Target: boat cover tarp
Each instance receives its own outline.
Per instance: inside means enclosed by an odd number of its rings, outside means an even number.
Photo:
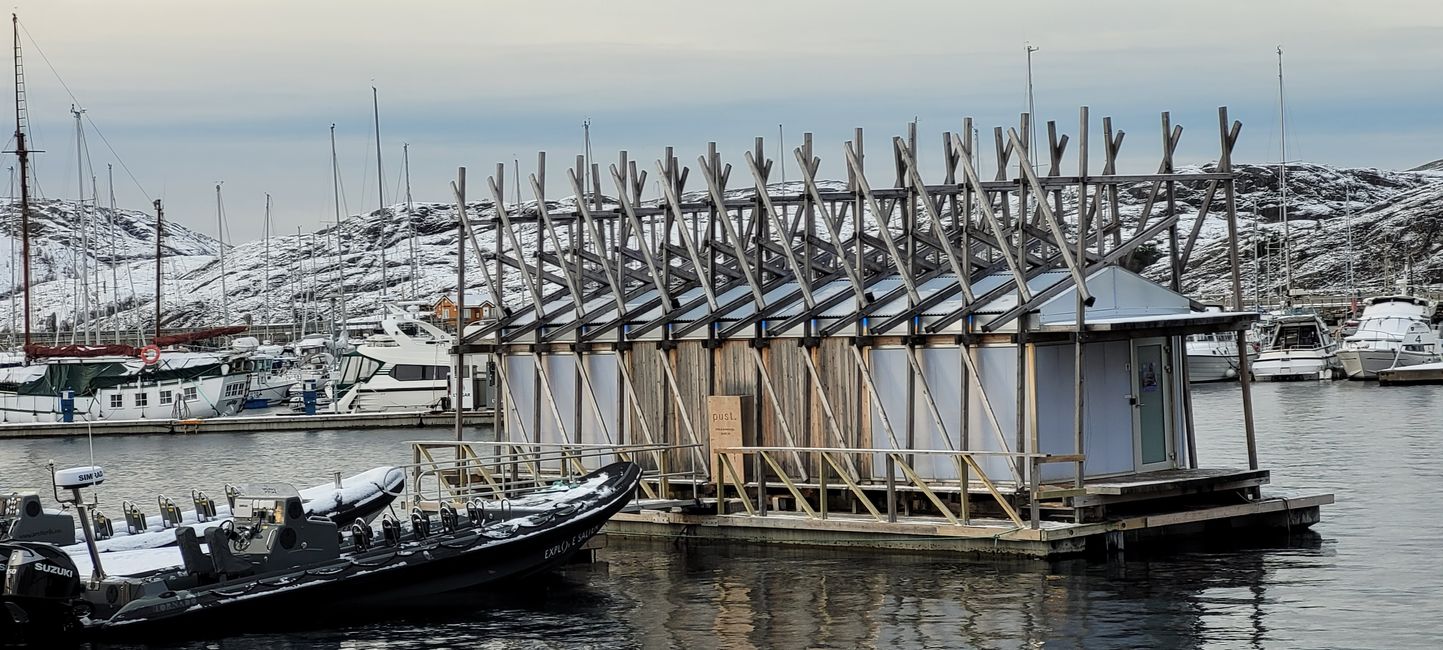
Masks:
[[[140,372],[135,367],[139,363],[108,362],[104,363],[55,363],[45,366],[45,375],[14,387],[17,394],[55,396],[67,389],[74,390],[77,396],[93,396],[98,390],[128,384],[139,380],[146,383],[198,378],[216,373],[219,364],[194,365],[189,367]]]
[[[249,326],[237,325],[209,329],[180,334],[155,336],[152,344],[162,347],[181,344],[240,333],[245,332]]]
[[[27,358],[61,357],[84,358],[107,356],[127,356],[134,357],[138,355],[138,349],[129,345],[69,345],[55,346],[36,344],[31,344],[23,347]]]

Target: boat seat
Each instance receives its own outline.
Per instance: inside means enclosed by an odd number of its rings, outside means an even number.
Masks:
[[[185,569],[187,574],[205,578],[213,576],[215,569],[211,560],[201,548],[199,539],[193,527],[183,526],[175,530],[176,537]]]
[[[223,530],[217,526],[206,530],[204,535],[210,552],[210,557],[214,573],[223,578],[248,574],[254,572],[254,566],[250,563],[235,556],[230,547],[230,540]]]

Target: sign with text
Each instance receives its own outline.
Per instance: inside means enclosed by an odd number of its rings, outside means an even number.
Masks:
[[[756,443],[756,437],[754,433],[753,397],[749,395],[714,395],[707,398],[708,414],[708,430],[710,449],[715,450],[731,447],[738,447]],[[738,479],[745,480],[744,458],[742,454],[727,454],[728,459],[736,470]],[[725,476],[719,462],[713,457],[711,461],[713,480],[720,485]]]

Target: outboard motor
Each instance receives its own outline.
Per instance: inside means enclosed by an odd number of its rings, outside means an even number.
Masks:
[[[54,634],[72,631],[79,625],[76,609],[82,602],[83,589],[78,569],[69,556],[54,545],[32,542],[0,542],[0,556],[6,559],[3,589],[0,594],[3,607],[0,611],[0,627],[14,627],[20,631],[22,637],[34,641],[54,638]]]

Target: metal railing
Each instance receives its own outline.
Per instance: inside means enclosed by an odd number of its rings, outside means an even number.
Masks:
[[[830,479],[835,476],[847,492],[878,522],[897,522],[897,496],[899,491],[915,492],[924,496],[944,519],[954,525],[970,525],[972,516],[969,495],[974,479],[1017,527],[1038,528],[1041,520],[1039,508],[1042,495],[1041,466],[1050,463],[1085,463],[1085,454],[1045,454],[1020,452],[808,447],[733,447],[714,450],[717,472],[717,510],[719,515],[727,514],[726,487],[733,487],[748,515],[763,516],[767,515],[768,469],[778,479],[794,499],[798,510],[813,519],[827,519]],[[1026,463],[1030,470],[1024,482],[1014,484],[1010,496],[1025,496],[1029,515],[1025,522],[1004,489],[1004,484],[992,480],[978,462],[990,458],[1003,458],[1015,464]],[[884,470],[885,512],[875,505],[867,489],[878,490],[875,484],[864,485],[858,478],[853,460],[863,457],[883,456]],[[917,456],[951,459],[958,477],[952,480],[923,477],[916,469]],[[815,483],[793,478],[784,461],[776,457],[781,454],[809,455],[818,471]],[[951,489],[958,491],[960,495],[956,514],[937,492]],[[1078,495],[1075,489],[1048,490],[1047,497],[1058,498]],[[752,464],[753,482],[744,481],[747,456]],[[814,508],[803,487],[816,490],[817,504]],[[740,469],[732,458],[738,455],[742,456]],[[752,502],[748,489],[756,492],[756,502]]]
[[[540,443],[492,441],[411,441],[413,462],[400,467],[408,474],[406,501],[410,505],[448,500],[463,501],[475,497],[491,499],[510,499],[539,490],[560,481],[569,482],[612,462],[625,461],[635,462],[643,468],[640,489],[647,498],[658,499],[669,495],[672,480],[690,482],[694,499],[705,476],[691,459],[695,445],[635,445]],[[678,450],[686,450],[687,462],[678,463],[668,457]]]

